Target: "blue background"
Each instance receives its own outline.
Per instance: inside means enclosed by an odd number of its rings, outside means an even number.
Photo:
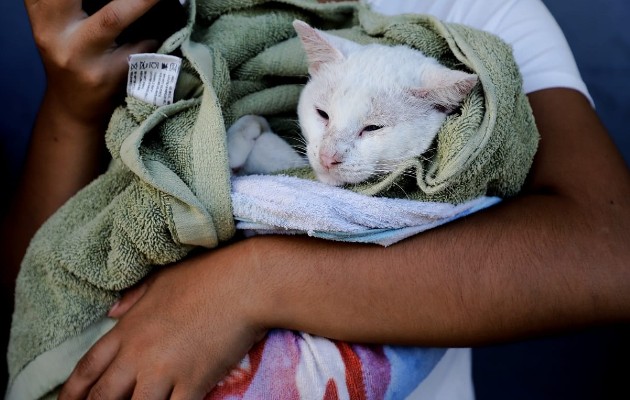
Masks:
[[[478,400],[511,399],[550,399],[630,399],[630,387],[626,384],[630,371],[630,328],[627,324],[590,329],[568,335],[474,349],[474,374]],[[562,27],[574,53],[580,70],[596,104],[596,109],[628,164],[630,164],[630,130],[624,125],[630,116],[630,2],[626,0],[543,0]],[[3,211],[21,167],[30,131],[45,86],[45,78],[31,34],[23,3],[17,0],[1,0],[0,5],[0,52],[2,59],[0,67],[0,164],[3,188],[0,198]],[[3,325],[0,335],[0,345],[5,346],[9,321],[8,306],[3,303],[0,307],[0,321]],[[0,393],[6,378],[5,365],[0,365]]]

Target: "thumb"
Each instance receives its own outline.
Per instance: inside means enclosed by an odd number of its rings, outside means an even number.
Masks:
[[[144,294],[148,288],[148,284],[146,282],[127,290],[124,292],[122,296],[110,309],[107,316],[111,318],[118,319],[122,317],[128,310],[132,308],[135,304]]]

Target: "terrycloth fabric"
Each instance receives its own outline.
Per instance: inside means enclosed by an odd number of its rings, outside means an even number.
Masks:
[[[334,391],[339,398],[360,399],[400,399],[412,392],[431,371],[444,354],[445,349],[350,344],[312,336],[301,332],[274,331],[254,348],[241,363],[207,398],[212,399],[240,398],[244,399],[273,398],[329,398]],[[249,233],[263,233],[303,234],[333,240],[380,244],[386,246],[415,234],[438,226],[495,204],[501,200],[495,197],[481,197],[458,205],[368,196],[318,182],[280,175],[254,175],[233,178],[231,196],[237,228]],[[70,371],[82,353],[113,325],[113,321],[105,319],[50,351],[41,354],[20,373],[6,399],[38,398],[57,386]]]
[[[176,91],[176,103],[157,108],[130,98],[112,117],[106,138],[113,160],[109,170],[72,199],[44,224],[30,245],[17,282],[16,303],[8,357],[11,383],[32,361],[79,336],[102,318],[121,290],[135,284],[156,266],[180,260],[195,246],[213,247],[235,234],[224,128],[245,113],[267,115],[276,131],[295,135],[295,105],[306,74],[305,57],[290,24],[297,17],[321,28],[340,28],[338,34],[363,42],[406,43],[436,57],[448,66],[470,69],[479,75],[481,85],[466,101],[460,114],[451,116],[440,133],[435,152],[408,163],[417,173],[417,179],[404,183],[400,173],[353,189],[369,194],[397,195],[399,186],[413,199],[459,203],[483,195],[507,197],[519,191],[536,148],[537,136],[528,104],[521,90],[519,76],[508,47],[493,36],[462,26],[444,24],[428,16],[382,17],[352,3],[318,3],[313,0],[200,0],[197,7],[191,0],[189,25],[166,41],[160,51],[184,56],[182,71]]]
[[[360,26],[333,31],[337,35],[362,43],[375,42],[398,44],[402,43],[419,49],[450,67],[468,69],[477,74],[481,83],[464,102],[460,112],[449,117],[439,132],[434,150],[417,159],[409,160],[388,176],[348,188],[370,195],[399,196],[401,185],[407,198],[431,201],[458,203],[481,195],[512,196],[518,192],[527,174],[537,147],[538,135],[528,101],[522,90],[520,75],[509,46],[493,35],[457,24],[445,24],[430,16],[408,15],[386,17],[361,8],[357,14]],[[275,83],[282,78],[298,76],[305,71],[304,60],[286,56],[300,51],[298,40],[292,40],[267,49],[232,72],[234,79],[247,81],[270,80]],[[270,88],[249,94],[232,104],[229,114],[235,118],[248,114],[273,115],[290,110],[296,105],[299,89],[291,85],[276,85]],[[312,170],[307,168],[290,172],[295,176],[312,178]],[[281,130],[288,124],[276,120],[277,130]],[[415,179],[404,178],[411,172],[415,171]]]
[[[208,395],[207,400],[274,398],[319,399],[335,397],[353,399],[401,399],[416,389],[445,353],[445,349],[350,344],[312,336],[302,332],[273,331],[246,356],[237,368]],[[279,175],[253,175],[233,178],[231,196],[237,228],[249,233],[262,233],[303,234],[333,240],[380,244],[386,246],[423,231],[446,223],[497,203],[500,198],[484,196],[458,205],[368,196],[314,181]],[[39,398],[57,386],[70,371],[84,350],[114,325],[112,320],[104,319],[56,348],[41,354],[21,372],[6,399]],[[45,397],[54,398],[54,392]]]
[[[302,234],[332,240],[378,244],[387,246],[413,235],[462,217],[496,204],[501,198],[484,196],[456,205],[446,203],[426,202],[404,199],[368,196],[318,182],[293,177],[278,175],[269,176],[261,175],[235,177],[232,181],[232,204],[238,229],[257,234]]]

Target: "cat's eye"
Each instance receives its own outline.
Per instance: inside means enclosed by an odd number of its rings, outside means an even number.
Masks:
[[[365,132],[371,132],[379,130],[383,128],[383,126],[375,125],[369,125],[365,127],[364,127],[362,131],[360,132],[359,136],[363,136],[361,135]]]
[[[369,132],[379,130],[383,128],[383,126],[373,125],[368,125],[362,130]]]
[[[320,109],[316,109],[316,110],[320,117],[326,120],[329,120],[329,118],[328,114],[324,111]]]
[[[448,113],[448,110],[446,106],[438,104],[434,104],[433,107],[436,111],[443,113]]]

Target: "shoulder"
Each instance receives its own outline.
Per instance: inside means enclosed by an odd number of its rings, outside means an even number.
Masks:
[[[541,0],[421,0],[417,1],[401,0],[363,0],[370,5],[374,10],[384,14],[390,15],[408,13],[431,14],[444,21],[463,24],[491,32],[500,36],[509,35],[509,30],[516,23],[532,24],[538,27],[548,28],[552,25],[558,27]]]
[[[515,58],[524,78],[524,90],[528,93],[552,87],[566,87],[578,90],[590,99],[588,91],[580,75],[572,53],[563,33],[553,17],[541,0],[424,0],[420,1],[398,0],[365,0],[375,11],[390,15],[405,13],[414,13],[431,14],[444,21],[463,24],[495,34],[512,46]]]

